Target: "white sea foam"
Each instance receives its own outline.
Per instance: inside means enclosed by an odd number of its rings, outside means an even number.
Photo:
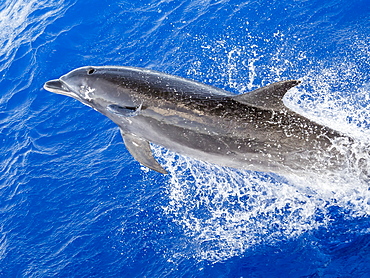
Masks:
[[[328,225],[332,219],[328,210],[332,206],[338,206],[347,211],[349,217],[358,217],[368,215],[370,211],[370,194],[367,183],[350,173],[331,177],[310,175],[299,175],[284,177],[268,174],[224,168],[214,165],[179,156],[156,146],[155,152],[170,173],[168,187],[169,204],[163,209],[166,213],[174,216],[175,222],[182,226],[186,235],[193,239],[195,252],[193,255],[199,259],[218,261],[241,254],[247,249],[261,243],[270,243],[296,237],[307,231]]]

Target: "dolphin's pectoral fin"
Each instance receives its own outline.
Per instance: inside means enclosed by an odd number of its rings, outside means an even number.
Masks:
[[[153,170],[163,174],[167,174],[167,172],[155,159],[152,154],[152,152],[150,148],[149,142],[143,139],[130,134],[124,134],[121,130],[121,134],[123,138],[126,147],[130,153],[134,158],[136,160],[141,164]]]
[[[285,81],[277,82],[261,88],[254,90],[254,91],[233,97],[233,99],[237,101],[245,104],[263,108],[266,109],[281,110],[286,108],[282,100],[286,92],[293,87],[298,85],[301,81],[293,80],[287,80]]]
[[[143,105],[137,106],[132,106],[134,107],[128,106],[121,106],[114,104],[112,104],[107,107],[107,110],[111,113],[121,116],[126,117],[131,117],[136,116],[140,113],[142,106]]]

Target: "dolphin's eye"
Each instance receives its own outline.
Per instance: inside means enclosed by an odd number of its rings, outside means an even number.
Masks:
[[[95,71],[96,70],[92,68],[88,70],[87,73],[89,75],[93,74]]]

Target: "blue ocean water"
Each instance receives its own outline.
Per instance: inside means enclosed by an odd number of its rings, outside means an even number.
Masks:
[[[300,79],[303,84],[292,90],[285,101],[288,106],[311,119],[351,135],[362,145],[369,145],[370,125],[370,6],[368,1],[303,1],[241,1],[231,0],[151,1],[4,0],[0,4],[0,170],[0,277],[370,277],[370,192],[368,182],[352,172],[344,172],[334,176],[309,176],[281,177],[276,175],[223,168],[179,156],[157,146],[152,146],[156,157],[171,174],[165,176],[142,167],[129,155],[114,124],[102,115],[72,99],[50,93],[42,89],[43,83],[84,65],[122,65],[144,67],[190,78],[240,94],[279,80]],[[370,154],[359,147],[363,167],[370,168]]]

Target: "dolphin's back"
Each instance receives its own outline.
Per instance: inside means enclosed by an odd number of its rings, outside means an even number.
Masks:
[[[106,68],[101,74],[108,80],[112,82],[133,90],[137,93],[144,92],[146,96],[167,93],[181,93],[197,95],[205,97],[207,96],[211,97],[215,95],[226,96],[232,96],[233,94],[225,90],[189,79],[152,70],[134,67],[101,67]]]

